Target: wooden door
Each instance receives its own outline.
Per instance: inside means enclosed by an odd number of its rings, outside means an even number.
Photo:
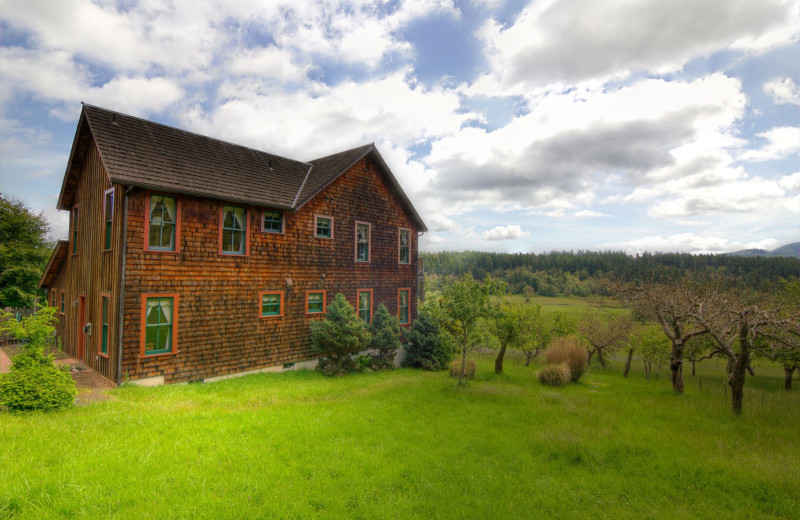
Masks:
[[[84,361],[85,351],[85,339],[84,328],[86,324],[86,319],[85,296],[81,295],[79,298],[78,319],[78,333],[77,356],[78,360]]]

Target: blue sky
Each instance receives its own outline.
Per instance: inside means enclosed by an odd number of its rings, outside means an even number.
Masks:
[[[65,237],[68,215],[55,209],[82,101],[304,161],[374,141],[429,227],[422,249],[511,251],[590,250],[722,252],[754,247],[770,249],[800,239],[799,17],[797,2],[773,0],[706,0],[422,1],[319,1],[75,0],[64,2],[4,0],[0,30],[0,190],[47,214],[55,237]]]

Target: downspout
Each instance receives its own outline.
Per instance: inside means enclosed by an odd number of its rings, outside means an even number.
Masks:
[[[126,263],[127,241],[128,205],[129,194],[132,190],[132,185],[125,188],[124,197],[124,209],[121,252],[121,267],[119,291],[119,306],[118,339],[117,366],[115,378],[115,383],[119,385],[122,378],[121,374],[122,370],[123,344],[124,303],[125,299],[125,283]]]

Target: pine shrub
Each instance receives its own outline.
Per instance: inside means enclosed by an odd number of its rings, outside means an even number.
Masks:
[[[587,367],[587,352],[576,337],[572,336],[555,338],[544,352],[543,356],[545,364],[566,364],[570,372],[569,381],[574,383],[578,381],[585,372]]]
[[[26,363],[21,366],[13,367],[11,371],[0,376],[0,409],[16,412],[48,411],[71,407],[77,393],[75,384],[70,374],[54,364]]]
[[[369,327],[370,332],[372,336],[370,347],[373,351],[371,362],[372,369],[382,370],[395,368],[394,361],[396,353],[400,346],[400,340],[401,334],[398,319],[390,314],[384,304],[380,304]]]
[[[537,374],[538,379],[541,384],[558,387],[570,381],[570,369],[565,362],[559,364],[547,364],[542,367]]]
[[[311,328],[312,346],[315,352],[321,356],[316,369],[325,375],[336,376],[359,369],[358,365],[353,359],[353,355],[367,348],[371,339],[370,333],[366,330],[364,322],[358,317],[353,308],[340,292],[327,308],[325,320],[311,322]]]
[[[461,373],[461,369],[462,365],[461,360],[457,359],[451,362],[449,366],[449,371],[450,377],[459,378]],[[464,375],[464,378],[469,380],[474,378],[476,367],[475,361],[471,359],[466,359],[466,367]]]
[[[410,330],[405,333],[405,338],[409,342],[406,346],[406,356],[403,362],[404,366],[434,371],[443,370],[448,367],[454,356],[454,350],[449,339],[441,330],[439,326],[428,313],[422,312],[413,323]]]

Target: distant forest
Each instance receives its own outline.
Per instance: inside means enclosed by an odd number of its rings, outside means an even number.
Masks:
[[[553,252],[541,254],[525,253],[498,253],[466,251],[456,252],[419,253],[423,263],[429,290],[434,290],[449,277],[470,273],[476,278],[481,279],[488,275],[504,280],[512,294],[552,296],[563,295],[586,296],[603,292],[603,281],[610,278],[622,281],[631,281],[653,278],[706,277],[722,277],[735,280],[737,285],[754,289],[764,289],[778,278],[787,278],[800,276],[800,259],[793,257],[747,257],[717,254],[696,255],[683,253],[649,253],[633,256],[620,252]]]

